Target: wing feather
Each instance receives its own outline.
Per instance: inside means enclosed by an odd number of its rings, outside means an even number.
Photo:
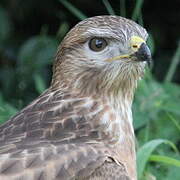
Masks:
[[[89,98],[82,97],[78,98],[67,93],[61,93],[53,92],[47,91],[28,106],[21,111],[0,127],[0,179],[5,180],[51,180],[60,179],[62,180],[81,179],[89,177],[95,172],[106,162],[111,155],[105,145],[97,140],[99,137],[98,131],[94,129],[87,115],[90,110],[91,113],[97,109],[93,107],[98,107],[98,103],[96,101],[90,102]],[[92,107],[86,106],[88,104],[92,104]]]
[[[49,180],[52,179],[58,179],[65,180],[72,179],[76,177],[86,176],[89,175],[107,159],[107,156],[99,151],[90,146],[77,145],[73,144],[56,146],[51,144],[42,146],[24,150],[20,152],[15,152],[7,154],[0,155],[0,179],[6,180],[7,179],[11,180],[18,179],[22,179],[37,180],[41,178]],[[86,169],[85,174],[81,173]]]

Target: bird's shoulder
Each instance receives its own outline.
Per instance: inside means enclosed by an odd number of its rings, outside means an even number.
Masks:
[[[14,144],[19,147],[23,145],[24,147],[26,143],[38,141],[52,142],[59,143],[68,143],[73,141],[73,143],[84,141],[92,138],[97,135],[97,131],[93,131],[92,121],[88,120],[92,118],[92,114],[97,110],[101,103],[91,97],[81,96],[69,92],[65,92],[60,90],[54,91],[48,90],[40,96],[4,124],[0,126],[0,141],[1,149],[7,145],[14,146]]]
[[[107,172],[107,164],[109,157],[113,157],[113,153],[102,143],[97,141],[99,136],[97,131],[92,123],[92,118],[97,118],[97,112],[99,112],[99,105],[103,110],[101,102],[91,97],[84,97],[66,92],[58,91],[53,91],[48,90],[4,124],[0,128],[0,178],[8,179],[33,177],[31,179],[53,179],[79,179],[96,177],[98,178],[99,171],[106,172],[111,176],[111,172]],[[119,168],[119,164],[112,162],[116,165],[115,169]],[[114,172],[114,165],[113,164],[112,170],[109,171]]]

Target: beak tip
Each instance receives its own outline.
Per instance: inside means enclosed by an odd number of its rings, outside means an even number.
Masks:
[[[150,64],[152,60],[151,52],[147,45],[144,43],[142,43],[140,47],[136,53],[135,54],[136,57],[138,61],[145,61],[149,63],[147,64]]]

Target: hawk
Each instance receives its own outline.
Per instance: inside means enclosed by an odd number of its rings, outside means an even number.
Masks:
[[[136,180],[136,175],[134,133],[132,123],[132,116],[131,107],[136,86],[138,81],[143,75],[146,64],[151,60],[151,54],[149,49],[146,44],[146,40],[148,35],[144,28],[132,21],[122,17],[116,16],[96,16],[84,20],[77,24],[66,36],[60,45],[58,49],[53,68],[53,75],[50,87],[41,95],[26,107],[5,123],[0,126],[0,180],[112,180]]]

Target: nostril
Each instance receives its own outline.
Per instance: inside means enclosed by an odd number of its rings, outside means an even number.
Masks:
[[[138,48],[138,46],[136,45],[131,46],[134,48]]]

